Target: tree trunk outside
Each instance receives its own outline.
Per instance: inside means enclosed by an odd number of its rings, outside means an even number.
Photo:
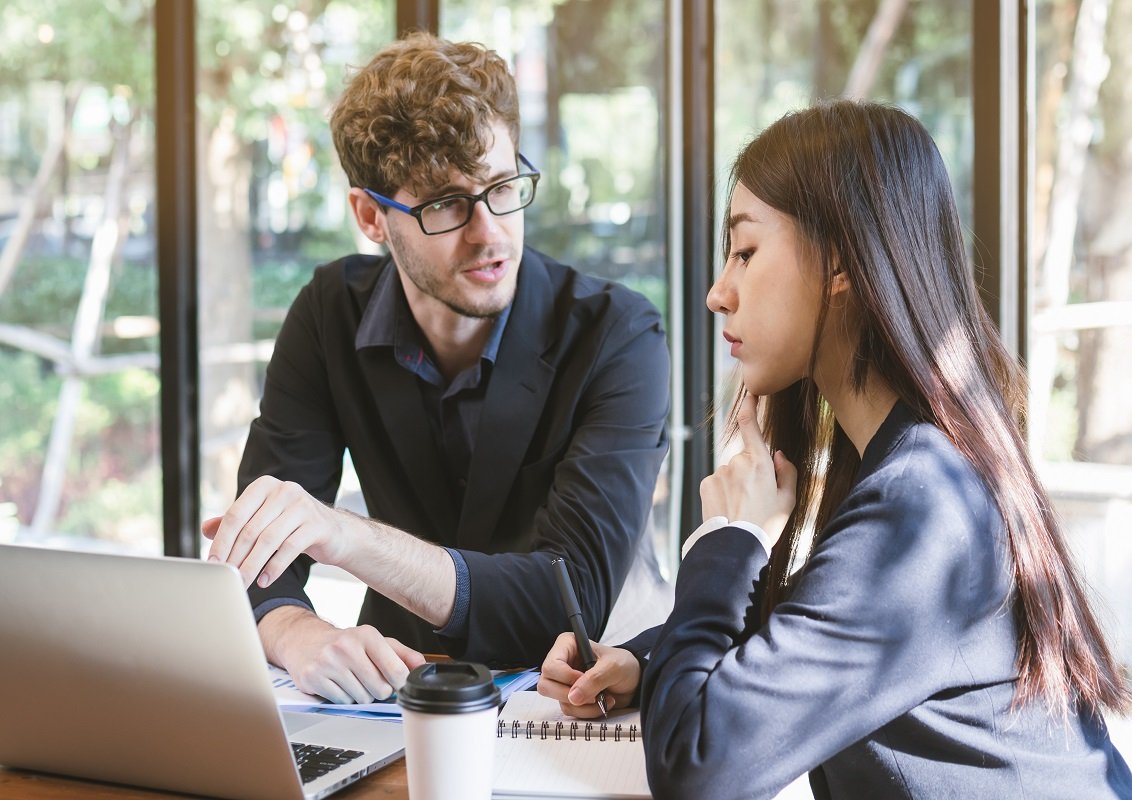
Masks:
[[[1033,290],[1035,311],[1061,307],[1070,301],[1070,281],[1088,150],[1096,129],[1097,100],[1099,88],[1109,71],[1109,63],[1097,42],[1103,42],[1111,0],[1081,0],[1075,31],[1063,122],[1059,129],[1055,169],[1048,209],[1048,231]],[[1029,354],[1030,392],[1028,434],[1032,453],[1040,459],[1044,453],[1049,404],[1055,380],[1058,342],[1056,333],[1034,333]]]
[[[209,131],[202,126],[198,136],[200,152],[199,232],[201,380],[200,395],[202,466],[202,510],[205,516],[222,512],[235,497],[236,473],[249,422],[257,414],[258,400],[254,362],[237,360],[232,346],[251,343],[253,301],[249,206],[250,159],[235,130],[235,112],[229,109]]]
[[[1102,91],[1102,104],[1104,140],[1096,149],[1098,162],[1088,181],[1093,190],[1091,200],[1083,205],[1083,229],[1090,233],[1085,255],[1085,300],[1090,301],[1132,301],[1132,153],[1126,145],[1132,138],[1132,58],[1128,55],[1132,42],[1132,9],[1128,3],[1115,3],[1109,23],[1107,49],[1111,63],[1110,77]],[[1132,325],[1081,332],[1078,383],[1078,430],[1075,453],[1078,458],[1092,462],[1132,465]]]
[[[881,0],[876,13],[870,24],[852,67],[843,93],[844,97],[851,99],[866,99],[870,94],[889,44],[907,8],[908,0]]]
[[[51,180],[63,162],[66,150],[67,136],[82,88],[81,84],[73,83],[68,85],[64,94],[63,118],[60,126],[46,147],[32,185],[24,199],[12,234],[0,252],[0,296],[2,296],[15,272],[31,232],[48,195]]]
[[[71,452],[75,425],[84,390],[83,366],[96,354],[100,344],[99,335],[110,285],[111,269],[118,257],[128,230],[128,216],[124,213],[130,161],[130,139],[136,116],[132,117],[116,134],[107,180],[106,198],[102,218],[93,238],[86,276],[72,331],[71,347],[76,369],[64,377],[48,444],[39,492],[29,534],[34,540],[48,534],[54,526],[62,499],[64,485]]]

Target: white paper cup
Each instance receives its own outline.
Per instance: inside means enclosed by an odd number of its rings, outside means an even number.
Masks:
[[[497,713],[500,697],[489,670],[484,665],[459,662],[428,663],[414,669],[397,696],[403,711],[407,770],[410,800],[490,800],[492,788]]]

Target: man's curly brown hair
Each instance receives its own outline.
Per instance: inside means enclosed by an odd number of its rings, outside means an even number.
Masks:
[[[450,42],[418,31],[384,49],[351,78],[331,114],[330,127],[340,160],[352,187],[365,187],[389,197],[401,188],[412,187],[417,194],[447,184],[450,166],[468,177],[483,178],[482,160],[492,144],[491,125],[502,121],[517,145],[519,133],[519,104],[515,81],[502,57],[478,44]]]

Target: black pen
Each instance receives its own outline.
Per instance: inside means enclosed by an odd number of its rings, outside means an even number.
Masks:
[[[582,618],[580,607],[563,558],[554,558],[551,563],[555,568],[555,573],[567,615],[578,646],[584,671],[588,671],[595,665],[596,661]],[[603,692],[599,692],[596,699],[597,704],[604,716],[608,716],[606,703]]]

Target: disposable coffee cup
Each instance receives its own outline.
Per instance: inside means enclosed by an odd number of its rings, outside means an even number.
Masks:
[[[458,662],[438,662],[421,665],[411,671],[404,685],[396,695],[403,712],[406,758],[410,800],[490,800],[492,788],[497,715],[501,695],[493,682],[491,672],[481,664]]]

